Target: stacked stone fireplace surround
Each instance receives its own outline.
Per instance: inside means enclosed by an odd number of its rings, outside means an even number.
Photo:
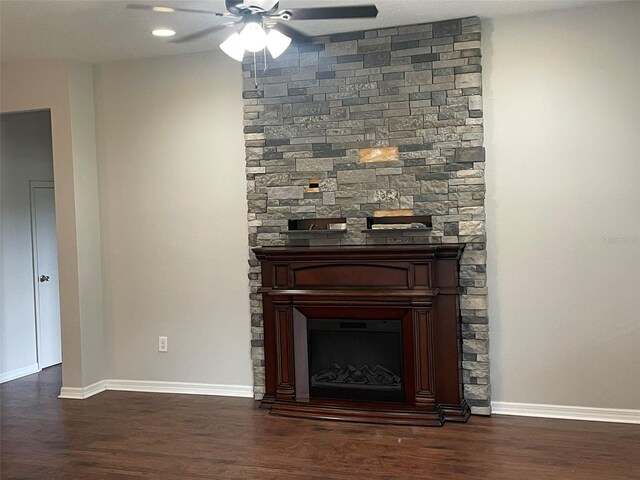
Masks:
[[[312,245],[427,244],[456,243],[466,244],[460,267],[461,297],[464,396],[475,414],[490,414],[486,266],[485,197],[482,96],[481,25],[477,17],[433,23],[317,37],[309,44],[292,45],[278,60],[268,59],[266,69],[262,54],[258,55],[256,73],[252,57],[243,64],[244,121],[250,249],[257,246]],[[259,263],[250,251],[252,350],[256,399],[264,395],[264,363],[262,301],[257,291],[261,284]],[[432,230],[366,231],[366,218],[394,210],[432,216]],[[346,218],[346,233],[288,232],[288,219]],[[381,147],[373,153],[363,149]]]

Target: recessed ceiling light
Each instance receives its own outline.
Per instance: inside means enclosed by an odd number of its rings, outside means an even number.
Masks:
[[[151,9],[155,12],[162,13],[171,13],[175,12],[175,9],[170,7],[160,6],[156,6]]]
[[[174,30],[162,28],[160,29],[156,29],[151,32],[153,36],[160,37],[170,37],[175,35],[176,33]]]

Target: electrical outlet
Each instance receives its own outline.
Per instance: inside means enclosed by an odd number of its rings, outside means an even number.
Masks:
[[[168,350],[168,340],[166,336],[160,336],[159,339],[159,352],[167,352]]]

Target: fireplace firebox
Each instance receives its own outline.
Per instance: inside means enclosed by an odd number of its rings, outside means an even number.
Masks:
[[[270,247],[253,249],[261,263],[264,324],[265,375],[266,393],[260,405],[278,415],[364,422],[418,425],[441,425],[446,421],[466,421],[470,415],[469,408],[462,396],[461,367],[461,348],[458,271],[463,245],[402,245],[398,246],[331,247]]]
[[[307,321],[308,339],[309,384],[311,398],[329,398],[368,401],[378,401],[403,402],[403,379],[401,322],[391,320],[353,320],[331,319],[312,319]]]

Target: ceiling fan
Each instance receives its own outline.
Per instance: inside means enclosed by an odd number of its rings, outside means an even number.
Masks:
[[[145,10],[161,13],[184,13],[212,15],[229,21],[221,24],[217,24],[170,41],[174,43],[183,43],[193,41],[227,28],[234,28],[234,33],[219,46],[226,54],[239,61],[243,60],[246,50],[253,53],[267,49],[273,58],[280,56],[287,48],[293,39],[296,43],[310,43],[310,37],[286,24],[291,21],[372,18],[377,17],[378,9],[373,5],[280,9],[278,0],[224,0],[227,12],[221,13],[208,10],[163,6],[155,6],[147,4],[131,4],[126,7],[130,9]]]

